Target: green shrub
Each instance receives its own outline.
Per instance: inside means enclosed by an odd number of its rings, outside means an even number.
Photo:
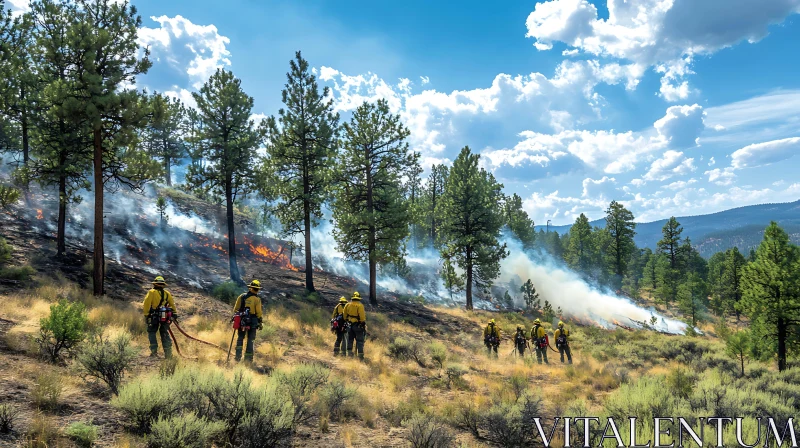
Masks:
[[[58,402],[64,387],[62,376],[56,371],[52,370],[46,370],[39,374],[33,387],[31,393],[31,398],[35,405],[41,409],[48,410],[54,410],[58,407]]]
[[[636,416],[646,421],[650,421],[655,417],[669,415],[675,407],[675,398],[666,383],[663,377],[653,377],[645,376],[634,382],[623,384],[614,392],[608,396],[605,402],[605,408],[608,415],[620,421],[626,419],[630,416]]]
[[[290,442],[293,435],[293,410],[290,402],[282,402],[273,395],[264,395],[258,412],[249,415],[244,418],[235,437],[235,446],[242,448],[256,448],[267,447],[290,446]]]
[[[226,303],[233,305],[240,294],[242,289],[240,285],[232,281],[227,281],[222,283],[215,286],[212,291],[212,296],[217,299]]]
[[[402,337],[396,337],[388,346],[388,354],[391,358],[403,361],[413,360],[421,367],[426,367],[424,360],[422,347],[418,341],[409,339]]]
[[[439,420],[429,415],[421,414],[416,414],[402,423],[407,430],[405,437],[409,442],[412,448],[448,448],[454,445],[455,438]]]
[[[384,416],[391,425],[397,427],[402,426],[403,421],[411,419],[416,414],[423,414],[428,413],[429,409],[422,396],[419,392],[415,391],[409,395],[407,399],[401,401],[393,408],[389,409]]]
[[[63,353],[71,351],[76,345],[84,340],[88,324],[88,318],[85,305],[79,302],[72,302],[62,299],[58,303],[51,305],[49,317],[40,320],[40,335],[37,342],[43,355],[51,362],[59,361]]]
[[[318,327],[325,328],[329,326],[329,320],[326,315],[323,314],[320,308],[310,307],[302,307],[299,312],[299,318],[301,323],[305,325]]]
[[[681,398],[686,399],[690,396],[697,380],[696,377],[686,370],[681,368],[677,368],[669,372],[666,378],[667,385],[672,393]]]
[[[16,418],[19,413],[18,409],[14,406],[8,403],[0,404],[0,433],[7,434],[11,432],[14,428]]]
[[[486,434],[485,438],[491,442],[501,446],[534,446],[534,439],[538,433],[533,418],[540,417],[542,409],[542,401],[538,397],[525,394],[515,404],[501,403],[493,406],[484,413],[481,419],[481,424]]]
[[[88,448],[92,447],[97,439],[98,434],[97,427],[93,425],[80,422],[74,422],[67,427],[65,434],[77,444],[80,448]]]
[[[288,395],[294,407],[294,424],[300,424],[305,423],[314,416],[313,409],[310,405],[314,395],[321,387],[327,384],[330,373],[328,369],[321,365],[317,364],[302,364],[288,372],[284,371],[280,371],[275,374],[274,378],[277,383]]]
[[[428,345],[428,352],[430,357],[434,364],[438,366],[440,370],[443,368],[446,361],[447,361],[448,355],[446,347],[442,343],[438,342],[434,342]]]
[[[131,366],[138,355],[138,349],[132,346],[130,336],[126,333],[121,333],[112,340],[105,338],[101,335],[95,336],[80,349],[76,358],[76,365],[84,378],[93,378],[103,381],[109,388],[114,395],[118,395],[120,385],[126,372]]]
[[[334,379],[322,387],[319,392],[320,404],[322,408],[322,413],[327,415],[331,421],[338,421],[344,416],[345,412],[349,407],[350,403],[356,395],[356,388],[347,386],[345,382],[339,379]]]
[[[25,265],[27,266],[12,266],[0,268],[0,278],[7,280],[12,280],[22,282],[27,282],[37,271],[33,267]]]
[[[19,189],[10,186],[0,185],[0,208],[5,209],[18,202],[21,194]]]
[[[176,370],[178,366],[179,360],[175,357],[165,359],[160,363],[159,368],[159,376],[164,379],[166,379],[174,375]]]
[[[509,386],[511,390],[514,395],[516,400],[519,400],[528,387],[528,379],[526,375],[520,373],[514,372],[509,379]]]
[[[446,383],[446,387],[450,390],[453,386],[457,389],[463,390],[468,389],[468,385],[462,376],[467,372],[465,368],[459,365],[454,364],[447,367],[445,374],[447,379]]]
[[[112,401],[113,405],[125,414],[130,424],[130,428],[134,433],[143,434],[148,433],[152,424],[161,414],[168,415],[173,414],[178,408],[175,398],[181,399],[185,398],[177,393],[184,393],[177,381],[173,390],[168,390],[168,383],[155,377],[140,377],[135,381],[120,388],[119,395]]]
[[[52,446],[56,446],[55,443],[60,436],[60,432],[58,427],[53,419],[38,413],[29,424],[24,436],[25,443],[23,446],[34,448],[47,448]]]
[[[476,438],[480,438],[479,430],[481,421],[481,412],[475,404],[473,400],[464,400],[456,404],[451,415],[449,416],[449,420],[452,426],[469,432]]]
[[[151,433],[147,438],[147,448],[205,448],[211,445],[210,440],[222,431],[225,426],[221,423],[209,421],[190,412],[190,414],[160,418],[153,423]]]
[[[4,238],[0,237],[0,266],[6,263],[11,259],[12,253],[12,247],[8,244]]]

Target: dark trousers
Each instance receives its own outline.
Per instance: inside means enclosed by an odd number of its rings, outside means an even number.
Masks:
[[[538,363],[541,364],[542,362],[542,358],[544,359],[544,363],[550,364],[549,363],[547,357],[547,349],[548,347],[541,348],[537,346],[535,350]]]
[[[347,349],[346,340],[345,342],[346,335],[346,331],[335,331],[336,336],[336,340],[334,346],[334,355],[338,355],[340,352],[346,353]]]
[[[364,347],[366,335],[366,331],[363,326],[352,323],[348,331],[347,342],[346,348],[348,356],[354,356],[354,347],[360,359],[364,359]]]
[[[488,342],[485,342],[485,343],[487,350],[487,356],[492,356],[492,354],[496,357],[498,357],[498,345],[493,344]]]
[[[244,358],[245,362],[252,362],[254,350],[254,343],[256,335],[258,322],[257,319],[253,318],[250,324],[250,329],[246,331],[239,329],[237,332],[237,336],[235,358],[236,361],[241,361],[243,345],[245,337],[247,337],[247,343]]]
[[[524,356],[526,345],[523,343],[520,343],[516,344],[517,351],[520,357]]]
[[[571,350],[568,344],[565,344],[558,347],[560,355],[560,359],[561,363],[564,363],[564,357],[565,353],[566,353],[568,360],[568,364],[572,364]]]
[[[157,333],[160,337],[162,346],[164,352],[165,358],[172,358],[172,342],[169,333],[169,324],[160,322],[157,318],[148,318],[147,330],[151,356],[156,356],[158,349],[158,342]]]

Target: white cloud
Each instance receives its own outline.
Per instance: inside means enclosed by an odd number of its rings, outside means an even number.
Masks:
[[[420,76],[421,85],[425,85],[429,83],[430,83],[430,78],[427,76]]]
[[[654,126],[657,131],[661,135],[669,142],[669,146],[673,148],[686,148],[696,146],[699,142],[699,135],[705,128],[703,107],[695,103],[694,105],[674,106],[668,108],[665,116],[655,122]]]
[[[710,54],[743,41],[756,42],[768,35],[768,25],[781,22],[789,15],[800,12],[800,5],[797,0],[738,0],[732,3],[728,0],[607,0],[609,19],[599,19],[597,8],[587,0],[552,0],[538,3],[526,22],[529,37],[534,38],[536,47],[543,50],[549,49],[556,40],[593,55],[629,61],[648,67],[655,67],[662,75],[661,95],[669,102],[687,98],[690,93],[689,84],[682,78],[691,73],[690,67],[694,55]]]
[[[708,166],[714,166],[716,163],[714,156],[709,159]]]
[[[785,120],[792,117],[800,117],[800,90],[788,90],[784,91],[778,91],[755,97],[749,99],[707,109],[707,125],[717,130],[731,130],[742,127],[755,126],[761,126],[768,123]]]
[[[227,48],[230,41],[227,37],[220,35],[215,25],[197,25],[182,16],[170,17],[164,16],[150,18],[160,24],[159,28],[142,27],[139,31],[139,41],[141,45],[150,47],[153,59],[157,61],[165,60],[171,66],[186,73],[192,86],[197,89],[219,68],[230,65],[230,53]]]
[[[767,165],[785,160],[792,157],[800,151],[800,137],[789,138],[761,143],[749,145],[734,152],[731,156],[732,160],[731,165],[733,169],[739,169],[757,167]]]
[[[601,199],[587,198],[578,198],[561,196],[557,190],[547,195],[537,192],[528,197],[523,200],[523,208],[535,222],[542,223],[549,219],[553,219],[560,218],[559,222],[553,224],[567,224],[572,222],[582,213],[593,216],[599,217],[603,212],[608,204],[605,200]]]
[[[611,200],[618,199],[619,191],[616,186],[617,182],[615,178],[605,176],[602,178],[597,180],[589,178],[584,179],[582,197],[585,198],[589,198],[606,203],[609,203]]]
[[[180,100],[184,105],[194,108],[198,107],[192,94],[189,90],[181,88],[177,86],[173,86],[173,88],[164,92],[166,96]]]
[[[685,157],[682,152],[670,150],[664,152],[661,158],[656,160],[652,163],[648,172],[642,178],[649,181],[663,181],[668,179],[677,175],[684,175],[696,170],[694,163],[694,159]]]
[[[698,182],[696,179],[690,179],[686,181],[676,181],[664,186],[663,188],[664,188],[675,191],[676,190],[680,190]]]
[[[566,50],[562,51],[562,56],[575,56],[579,54],[579,50],[577,49],[574,49],[570,50]]]
[[[722,186],[727,186],[732,185],[736,177],[735,173],[734,173],[732,168],[728,167],[723,169],[718,168],[711,170],[705,172],[704,174],[709,176],[709,182]]]
[[[333,79],[338,75],[339,75],[339,71],[330,67],[322,66],[320,69],[319,79],[323,81],[329,81]]]

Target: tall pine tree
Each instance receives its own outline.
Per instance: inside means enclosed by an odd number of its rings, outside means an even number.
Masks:
[[[592,236],[592,230],[588,218],[582,212],[571,227],[569,233],[569,246],[565,253],[565,258],[568,266],[582,274],[587,275],[589,274],[593,266],[595,255],[594,242]]]
[[[659,284],[658,295],[666,305],[675,302],[677,295],[677,291],[682,275],[681,270],[682,266],[681,235],[683,229],[675,217],[671,217],[667,222],[662,229],[662,238],[658,243],[659,252],[665,255],[669,265],[661,269],[659,275]]]
[[[253,190],[255,185],[254,172],[259,136],[251,119],[253,99],[242,90],[241,81],[230,72],[219,68],[197,93],[193,93],[202,122],[203,157],[208,163],[202,166],[199,171],[190,170],[190,183],[209,187],[225,199],[230,279],[238,283],[243,283],[238,266],[236,255],[234,204]]]
[[[314,75],[310,72],[308,63],[297,51],[296,59],[291,61],[286,85],[281,95],[285,108],[280,109],[277,120],[272,116],[268,122],[269,145],[268,150],[271,170],[276,176],[277,192],[281,201],[277,207],[276,214],[283,226],[286,234],[291,237],[301,233],[305,238],[305,275],[306,291],[314,292],[311,238],[312,228],[322,215],[321,207],[330,194],[331,169],[335,160],[339,117],[333,110],[333,101],[329,96],[327,86],[320,92]]]
[[[611,269],[614,275],[614,284],[615,288],[620,288],[622,284],[622,280],[627,270],[627,264],[636,246],[633,239],[636,233],[633,213],[628,210],[621,204],[613,200],[606,211],[606,229],[610,237],[610,244],[607,256],[610,259]]]
[[[790,243],[787,233],[773,221],[765,230],[763,240],[756,252],[756,259],[746,266],[742,275],[743,293],[741,307],[760,329],[764,336],[777,346],[778,368],[783,372],[787,367],[787,356],[793,336],[800,332],[800,261],[800,248]]]
[[[503,205],[506,225],[511,233],[515,237],[521,242],[524,249],[528,250],[533,248],[536,236],[533,220],[530,219],[527,213],[522,208],[522,198],[515,193],[511,196],[505,198]]]
[[[185,109],[179,100],[157,93],[151,97],[149,104],[149,111],[147,123],[142,136],[142,142],[149,155],[161,161],[166,185],[172,186],[172,166],[182,160],[185,156],[187,151],[185,142],[181,133],[184,122]]]
[[[505,243],[501,245],[498,239],[504,221],[501,207],[502,185],[496,182],[493,175],[478,166],[480,156],[472,153],[469,147],[464,147],[455,160],[448,179],[442,199],[442,236],[448,247],[452,249],[452,255],[459,267],[465,271],[466,309],[473,310],[472,295],[473,284],[487,290],[499,273],[500,261],[507,256]]]
[[[391,114],[386,100],[379,100],[376,104],[364,103],[356,109],[350,122],[344,124],[341,159],[337,171],[339,181],[332,209],[335,224],[334,235],[339,249],[346,257],[369,262],[369,299],[371,304],[377,304],[377,265],[398,261],[404,254],[402,243],[409,233],[409,225],[411,221],[410,203],[404,200],[401,182],[403,175],[413,170],[417,163],[418,154],[409,152],[406,140],[410,132],[400,122],[400,116]]]
[[[439,209],[445,186],[449,173],[448,167],[442,164],[436,165],[435,163],[431,168],[431,172],[428,178],[428,183],[424,186],[423,201],[420,210],[421,220],[425,227],[428,238],[427,246],[435,248],[437,245],[440,222],[440,213]]]
[[[737,247],[733,247],[725,252],[724,261],[720,274],[719,283],[719,292],[725,312],[732,312],[736,315],[737,321],[740,319],[740,304],[742,297],[742,276],[746,261],[744,257],[739,251]]]

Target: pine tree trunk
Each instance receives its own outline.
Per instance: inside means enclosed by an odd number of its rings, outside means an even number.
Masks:
[[[95,198],[94,237],[93,260],[93,294],[98,297],[104,293],[104,275],[105,271],[104,256],[104,188],[102,158],[103,160],[102,129],[96,129],[93,131],[94,159],[94,188]]]
[[[368,166],[366,175],[367,189],[367,215],[370,221],[368,232],[368,243],[369,285],[369,300],[372,305],[377,305],[376,278],[376,229],[374,223],[374,216],[373,191],[371,171],[371,167]]]
[[[787,349],[786,345],[787,333],[787,325],[783,317],[779,317],[777,322],[778,340],[778,366],[780,373],[787,369]]]
[[[23,151],[23,163],[26,168],[29,164],[30,157],[29,148],[29,126],[28,122],[27,111],[23,109],[21,120],[22,147]],[[25,182],[23,186],[23,190],[26,204],[30,202],[29,183],[26,174],[25,178]],[[24,97],[24,89],[23,91],[23,99]]]
[[[171,187],[172,186],[171,177],[171,158],[167,156],[165,158],[165,167],[166,185]]]
[[[744,363],[744,355],[742,352],[740,357],[741,365],[741,376],[743,377],[745,376]]]
[[[57,229],[57,256],[61,257],[65,255],[65,236],[66,214],[67,197],[66,196],[66,176],[62,174],[59,178],[59,205]]]
[[[466,270],[466,310],[473,310],[472,295],[473,266],[472,263],[472,249],[468,248],[466,252],[467,263]]]
[[[313,282],[313,271],[311,245],[311,228],[310,205],[308,201],[304,199],[304,227],[305,247],[306,269],[305,275],[306,279],[306,291],[310,293],[316,291]]]
[[[234,218],[233,196],[232,189],[232,181],[229,176],[226,180],[225,194],[226,198],[226,213],[228,233],[228,249],[229,259],[230,277],[233,282],[240,284],[242,283],[241,276],[238,267],[236,256],[235,227]]]

